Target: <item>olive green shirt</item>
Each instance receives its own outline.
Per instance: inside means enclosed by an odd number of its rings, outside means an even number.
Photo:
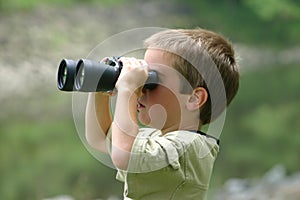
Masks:
[[[127,171],[118,170],[116,178],[120,181],[124,182],[124,199],[128,200],[132,199],[137,200],[200,200],[205,199],[209,184],[210,178],[215,160],[219,149],[215,139],[189,131],[176,131],[167,133],[163,135],[160,130],[148,128],[141,128],[134,142],[131,153],[128,169]],[[108,149],[111,153],[111,129],[108,134]]]

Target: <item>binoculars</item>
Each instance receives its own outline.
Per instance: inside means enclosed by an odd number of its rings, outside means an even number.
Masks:
[[[106,92],[113,91],[118,78],[122,69],[122,62],[118,61],[118,57],[111,57],[102,62],[91,60],[85,59],[81,59],[78,61],[68,59],[64,59],[60,62],[58,70],[57,79],[57,86],[59,90],[64,91],[94,92]],[[154,89],[157,85],[159,80],[156,71],[148,71],[148,77],[144,86],[143,85],[144,89]]]

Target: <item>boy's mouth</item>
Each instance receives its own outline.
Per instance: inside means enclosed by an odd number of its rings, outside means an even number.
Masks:
[[[137,107],[138,109],[145,108],[145,105],[141,104],[143,103],[138,102]]]

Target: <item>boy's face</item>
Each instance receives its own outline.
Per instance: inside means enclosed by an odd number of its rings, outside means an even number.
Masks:
[[[175,130],[179,128],[182,113],[181,108],[179,88],[180,88],[180,81],[178,73],[175,69],[170,66],[169,61],[163,52],[163,51],[152,49],[148,49],[145,54],[144,60],[148,63],[148,70],[152,70],[157,71],[160,82],[156,88],[152,90],[143,90],[142,96],[138,100],[138,104],[137,108],[138,112],[138,117],[141,123],[151,126],[151,127],[163,130]]]

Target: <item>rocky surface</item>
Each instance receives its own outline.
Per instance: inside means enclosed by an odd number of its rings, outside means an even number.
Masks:
[[[229,179],[214,197],[213,200],[300,200],[300,173],[293,174],[291,175],[287,175],[285,169],[282,165],[276,165],[265,174],[262,178],[258,179]]]

